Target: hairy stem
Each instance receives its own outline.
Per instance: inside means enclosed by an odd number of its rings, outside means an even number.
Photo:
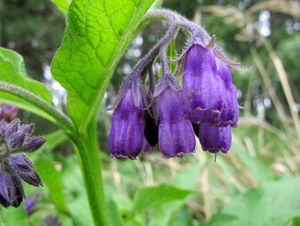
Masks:
[[[71,137],[72,134],[76,134],[76,130],[72,122],[66,115],[61,112],[60,112],[54,107],[39,97],[34,95],[31,93],[21,88],[4,82],[0,82],[0,91],[7,93],[20,98],[36,106],[43,111],[53,118],[65,131]]]

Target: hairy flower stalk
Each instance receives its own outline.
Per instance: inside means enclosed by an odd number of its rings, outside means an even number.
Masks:
[[[20,154],[20,152],[31,152],[36,150],[43,145],[45,141],[44,138],[32,136],[33,128],[33,124],[20,124],[19,119],[15,119],[10,122],[3,121],[5,120],[0,121],[0,204],[5,207],[13,206],[18,208],[24,197],[24,193],[21,181],[22,180],[34,186],[41,186],[42,183],[31,162],[24,154]]]

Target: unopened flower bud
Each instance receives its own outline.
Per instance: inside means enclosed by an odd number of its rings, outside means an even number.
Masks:
[[[38,149],[44,144],[46,140],[44,138],[36,136],[32,136],[34,137],[26,137],[24,142],[22,146],[22,149],[27,152],[32,152]]]
[[[15,170],[15,171],[20,178],[26,182],[34,186],[41,186],[42,184],[40,178],[36,172],[31,162],[25,155],[21,154],[15,154],[17,155],[12,155],[9,160],[9,164],[12,169]]]

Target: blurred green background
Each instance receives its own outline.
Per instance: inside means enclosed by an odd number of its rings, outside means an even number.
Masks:
[[[111,112],[106,110],[115,98],[120,84],[140,57],[146,53],[165,30],[166,24],[158,22],[152,23],[135,39],[119,64],[104,100],[100,112],[98,125],[100,146],[103,152],[102,156],[108,212],[115,221],[114,225],[134,225],[167,226],[300,226],[300,119],[300,2],[279,0],[258,1],[246,0],[242,1],[230,0],[209,1],[193,0],[165,0],[163,6],[177,11],[195,22],[204,26],[211,34],[215,34],[218,42],[228,55],[241,63],[242,70],[232,72],[234,81],[238,88],[241,117],[239,121],[239,127],[233,130],[234,134],[232,149],[227,155],[219,154],[215,163],[213,155],[202,151],[198,143],[196,154],[179,159],[165,159],[154,149],[151,154],[145,154],[136,161],[111,159],[108,154],[107,145],[107,137],[110,128]],[[25,213],[23,207],[16,209],[0,210],[0,225],[16,226],[21,225],[71,225],[88,226],[92,224],[78,163],[71,146],[61,132],[52,124],[27,112],[20,111],[20,116],[24,122],[36,122],[36,131],[40,134],[47,134],[48,142],[39,152],[29,156],[35,161],[35,165],[44,182],[44,187],[35,189],[26,186],[27,196],[38,195],[38,201],[29,217]],[[64,110],[65,93],[62,87],[52,79],[50,72],[51,61],[63,37],[65,25],[65,17],[51,1],[33,0],[0,0],[0,46],[15,50],[24,57],[28,73],[33,78],[43,82],[51,89],[55,97],[53,103]],[[132,209],[138,201],[140,209],[136,215]],[[183,34],[178,40],[180,52],[183,45]],[[152,190],[146,190],[150,185]]]

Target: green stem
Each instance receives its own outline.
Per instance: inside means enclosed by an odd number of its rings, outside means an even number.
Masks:
[[[77,143],[75,147],[80,161],[81,169],[83,176],[86,190],[88,197],[90,207],[95,226],[109,226],[105,205],[105,200],[103,182],[101,168],[100,151],[98,145],[96,127],[96,122],[91,124],[92,126],[86,132],[80,133]]]
[[[29,92],[28,91],[17,86],[15,86],[5,82],[0,82],[0,91],[11,94],[12,95],[20,98],[36,106],[54,119],[57,123],[57,124],[61,126],[68,135],[72,138],[72,135],[76,134],[76,130],[73,123],[72,122],[66,115],[61,112],[60,112],[53,106],[49,104],[45,101],[39,97]]]

